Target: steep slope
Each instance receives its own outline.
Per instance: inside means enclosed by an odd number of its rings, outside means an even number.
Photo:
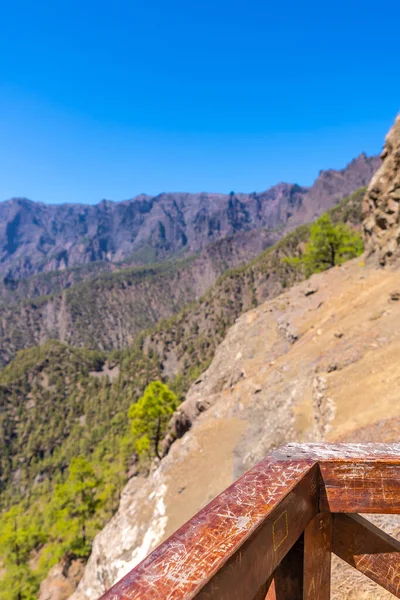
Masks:
[[[219,347],[211,366],[191,388],[185,402],[181,406],[179,420],[192,422],[192,427],[181,439],[175,442],[157,470],[146,480],[135,478],[130,481],[122,496],[119,512],[96,539],[84,578],[74,599],[95,598],[201,507],[273,448],[287,441],[348,440],[361,438],[370,441],[388,441],[399,436],[392,420],[400,421],[398,354],[400,350],[400,302],[396,299],[400,284],[400,273],[366,269],[357,260],[317,276],[242,316]]]
[[[301,272],[282,262],[282,258],[299,253],[309,235],[309,226],[301,226],[246,267],[230,271],[202,298],[173,318],[158,324],[156,328],[141,335],[129,349],[109,355],[72,348],[54,341],[22,352],[0,373],[0,473],[0,506],[6,510],[17,503],[15,509],[28,518],[32,528],[41,535],[29,541],[34,570],[26,569],[24,577],[37,581],[45,576],[50,568],[71,546],[49,507],[54,506],[54,485],[64,481],[73,458],[80,455],[89,461],[98,478],[96,489],[99,506],[90,522],[90,540],[116,509],[119,492],[129,473],[134,473],[132,437],[129,433],[127,409],[131,403],[138,399],[149,382],[159,378],[165,380],[181,397],[208,365],[227,330],[241,314],[267,297],[273,297],[292,282],[303,277]],[[332,212],[333,219],[360,224],[360,202],[362,194],[358,193],[338,205]],[[165,443],[165,452],[175,438],[183,435],[190,423],[186,418],[178,418]],[[51,577],[64,586],[55,576],[63,570],[57,567]],[[0,517],[0,534],[6,518],[7,513]],[[3,555],[0,547],[0,562]]]
[[[104,201],[95,206],[75,205],[46,205],[23,199],[13,199],[0,204],[0,274],[7,279],[20,279],[44,271],[52,271],[99,261],[116,262],[127,259],[136,264],[152,262],[185,253],[195,253],[217,240],[239,231],[292,226],[311,220],[316,214],[333,206],[338,200],[367,183],[378,165],[378,158],[362,154],[343,170],[322,172],[311,188],[281,183],[260,194],[188,194],[184,193],[164,194],[154,197],[144,195],[119,203]]]
[[[59,294],[0,304],[0,366],[10,361],[20,349],[44,343],[50,339],[56,339],[74,346],[109,351],[128,347],[141,331],[153,327],[159,320],[171,317],[185,306],[199,299],[212,285],[221,274],[229,268],[235,267],[256,257],[279,237],[279,233],[261,229],[256,238],[245,232],[229,237],[209,246],[197,257],[145,267],[131,267],[100,275],[68,288]],[[44,276],[35,276],[36,281]]]
[[[146,273],[146,268],[150,273],[162,263],[147,264],[141,267],[131,265],[131,260],[127,259],[121,262],[94,261],[85,265],[41,273],[22,279],[16,279],[4,278],[0,283],[0,304],[14,304],[22,300],[33,299],[43,296],[54,296],[78,284],[85,283],[123,271]],[[277,241],[282,235],[282,231],[276,230],[259,229],[256,236],[250,231],[238,232],[208,245],[201,253],[190,255],[179,261],[177,267],[183,260],[199,258],[203,268],[197,269],[196,287],[210,286],[210,277],[207,273],[208,270],[223,270],[243,264],[256,257],[265,249]],[[172,261],[167,261],[171,267]],[[107,277],[108,282],[113,278]]]
[[[0,446],[8,451],[1,453],[0,474],[0,506],[19,498],[29,486],[34,486],[37,477],[54,477],[60,468],[65,469],[74,453],[82,451],[81,443],[83,439],[86,456],[94,452],[100,440],[106,440],[113,428],[111,420],[121,412],[127,427],[126,411],[133,400],[139,396],[148,382],[160,377],[169,381],[180,394],[186,392],[188,386],[208,365],[227,330],[242,313],[263,302],[265,298],[277,296],[284,287],[302,278],[302,273],[281,262],[284,256],[293,256],[302,247],[309,234],[309,227],[301,226],[247,266],[227,272],[200,300],[185,308],[177,315],[139,336],[129,349],[110,355],[73,348],[55,341],[23,351],[0,373]],[[360,222],[361,191],[333,209],[333,218]],[[100,412],[95,407],[105,403]],[[184,430],[184,422],[179,427]]]

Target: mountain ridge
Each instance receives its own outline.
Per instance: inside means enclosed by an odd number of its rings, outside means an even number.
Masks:
[[[318,214],[332,207],[337,201],[368,183],[379,164],[379,158],[362,153],[341,170],[326,170],[321,172],[312,186],[306,187],[295,184],[280,183],[262,192],[249,194],[185,193],[162,193],[155,196],[140,195],[130,200],[115,202],[105,200],[96,205],[70,204],[51,205],[24,199],[12,199],[0,203],[0,274],[3,278],[22,279],[38,273],[64,269],[97,261],[116,262],[126,260],[138,265],[199,252],[211,243],[240,231],[292,227],[312,219]]]
[[[107,503],[96,516],[97,524],[92,523],[91,528],[105,522],[114,511],[119,489],[127,477],[135,471],[132,455],[126,412],[128,406],[138,398],[149,381],[161,379],[167,382],[181,398],[193,381],[202,382],[202,372],[206,369],[229,328],[240,315],[279,293],[305,276],[281,259],[299,254],[309,236],[310,226],[302,225],[248,264],[226,272],[206,294],[191,306],[187,306],[176,316],[163,320],[150,330],[142,333],[128,349],[110,354],[75,349],[58,342],[51,342],[21,352],[13,363],[0,372],[0,401],[3,411],[0,432],[6,449],[0,467],[3,506],[7,507],[21,500],[20,506],[31,515],[46,540],[44,548],[31,547],[41,555],[41,576],[45,576],[52,546],[59,552],[57,537],[49,527],[44,507],[50,499],[53,485],[64,478],[63,474],[77,452],[82,453],[101,474],[102,481],[98,493],[107,492]],[[330,211],[333,222],[346,222],[359,228],[361,221],[360,208],[363,191],[361,190]],[[178,417],[166,441],[165,453],[176,437],[181,437],[191,424]],[[278,329],[284,340],[290,341],[292,333],[283,321]],[[90,311],[98,327],[103,328],[103,317]],[[84,333],[92,326],[88,321],[75,329]],[[10,331],[9,323],[13,317],[4,316],[4,331]],[[93,299],[102,301],[102,295],[90,287]],[[251,232],[238,232],[254,238],[259,235],[259,229],[256,236]],[[331,192],[328,201],[337,204]],[[281,236],[285,228],[281,227],[276,233]],[[329,176],[322,186],[331,184]],[[119,311],[113,309],[105,312],[112,314]],[[336,183],[333,191],[338,194]]]

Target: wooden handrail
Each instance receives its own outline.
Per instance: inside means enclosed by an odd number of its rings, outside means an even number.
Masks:
[[[288,444],[275,451],[240,478],[185,524],[134,569],[102,596],[102,600],[241,600],[328,600],[330,596],[330,556],[333,551],[400,599],[400,544],[388,536],[379,537],[376,529],[360,518],[350,520],[349,535],[343,533],[345,516],[336,513],[400,513],[400,444],[306,444]],[[380,548],[384,560],[376,558],[373,548]]]

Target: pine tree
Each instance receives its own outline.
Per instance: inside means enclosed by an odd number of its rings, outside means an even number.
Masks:
[[[165,434],[168,424],[173,413],[179,404],[176,396],[166,385],[159,381],[154,381],[147,386],[142,397],[136,403],[132,404],[128,412],[128,416],[132,421],[132,432],[134,436],[135,442],[134,446],[137,453],[140,457],[148,456],[149,457],[156,456],[160,459],[159,446],[161,441]]]
[[[63,552],[70,552],[79,556],[87,556],[90,550],[91,535],[88,535],[88,525],[99,507],[100,502],[96,493],[99,481],[90,462],[82,456],[72,458],[69,468],[69,474],[65,483],[56,485],[53,496],[51,510],[54,521],[54,525],[52,529],[52,537],[54,541],[63,540],[62,545]]]
[[[307,244],[304,252],[301,257],[289,258],[284,259],[285,262],[294,266],[299,266],[303,268],[306,276],[307,277],[314,273],[321,272],[337,265],[339,265],[350,259],[360,255],[363,251],[363,244],[361,236],[342,223],[335,225],[331,222],[330,216],[324,213],[311,227],[310,240]]]

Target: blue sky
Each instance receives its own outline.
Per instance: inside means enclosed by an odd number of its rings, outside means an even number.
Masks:
[[[363,150],[370,154],[380,151],[385,134],[400,108],[400,47],[399,42],[400,2],[388,1],[382,6],[356,0],[325,2],[206,0],[131,1],[74,0],[53,2],[16,0],[2,4],[0,11],[0,201],[18,195],[45,202],[97,202],[104,198],[119,200],[144,192],[154,195],[163,191],[260,191],[281,180],[310,185],[321,168],[340,168]]]

